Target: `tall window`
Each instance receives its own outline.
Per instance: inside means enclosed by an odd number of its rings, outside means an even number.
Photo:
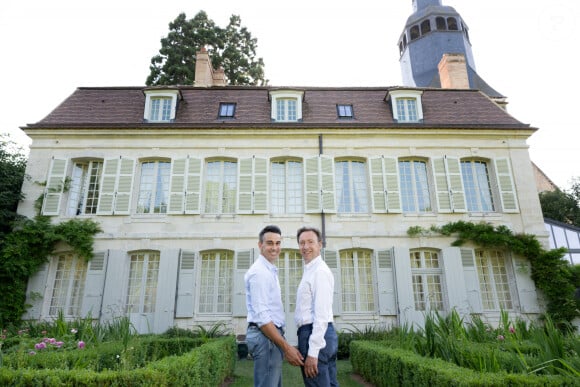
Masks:
[[[418,122],[417,113],[417,103],[416,99],[412,98],[397,98],[396,101],[397,105],[398,119],[399,122]]]
[[[415,250],[410,252],[410,260],[412,275],[413,292],[416,310],[423,311],[436,310],[440,311],[444,310],[442,277],[443,273],[438,252],[430,250]]]
[[[129,280],[126,305],[126,313],[153,313],[155,312],[160,256],[158,252],[141,252],[131,254],[131,258]]]
[[[271,209],[272,213],[282,214],[299,213],[303,213],[303,169],[302,162],[298,161],[278,161],[272,162],[271,169]]]
[[[344,250],[340,252],[340,264],[342,291],[342,310],[345,312],[367,312],[374,311],[375,306],[372,271],[372,252],[368,250]]]
[[[494,204],[492,198],[492,194],[487,163],[483,161],[469,160],[461,161],[462,178],[463,179],[468,211],[475,212],[489,212],[494,211]]]
[[[348,161],[337,161],[335,164],[335,178],[338,206],[338,213],[368,213],[368,190],[366,164],[363,162],[346,160]]]
[[[498,250],[476,250],[475,252],[477,269],[483,307],[486,310],[511,310],[513,307],[509,283],[509,279],[505,253]]]
[[[277,121],[297,121],[297,100],[293,98],[278,98],[276,101],[276,107],[277,111],[276,118]]]
[[[432,211],[430,200],[429,186],[427,178],[427,170],[425,161],[411,160],[401,160],[399,164],[400,187],[403,209],[404,212],[427,212]]]
[[[298,250],[283,250],[280,255],[276,263],[278,270],[278,275],[281,288],[282,300],[286,313],[294,313],[296,304],[296,292],[302,276],[303,268],[303,260]]]
[[[171,117],[171,112],[173,100],[171,97],[151,97],[151,104],[149,120],[152,121],[170,121]]]
[[[71,216],[83,214],[95,214],[97,210],[99,195],[99,186],[103,165],[103,161],[89,161],[85,162],[74,162],[70,185],[67,215]]]
[[[232,313],[232,298],[233,268],[234,254],[230,251],[211,251],[201,253],[201,276],[200,283],[199,312],[212,314],[219,313]]]
[[[205,182],[204,195],[205,200],[204,207],[204,212],[208,214],[231,214],[235,213],[236,207],[237,179],[237,163],[228,161],[213,161],[207,163]]]
[[[171,166],[170,162],[153,161],[151,162],[143,162],[141,165],[141,170],[140,187],[138,201],[137,212],[146,214],[155,213],[166,213],[167,209],[169,189],[170,170]]]
[[[61,254],[55,257],[56,265],[49,311],[49,316],[57,316],[60,310],[67,317],[81,317],[81,308],[85,285],[87,269],[87,262],[78,258],[74,255],[69,253],[67,254]]]

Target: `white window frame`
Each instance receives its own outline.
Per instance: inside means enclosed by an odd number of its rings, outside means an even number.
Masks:
[[[167,213],[169,204],[170,192],[171,161],[167,160],[144,160],[140,162],[140,176],[137,206],[136,212],[139,214],[163,214]],[[150,184],[150,189],[144,190],[144,170],[143,166],[146,164],[153,164],[153,166]],[[165,168],[160,168],[162,164]],[[147,211],[143,210],[147,207]],[[147,203],[147,206],[142,205]],[[155,205],[159,203],[158,207]],[[158,197],[162,195],[164,197]],[[144,197],[146,195],[149,197]]]
[[[203,192],[203,213],[210,215],[235,214],[237,210],[237,199],[239,190],[238,183],[238,172],[239,164],[237,160],[225,159],[218,159],[216,160],[206,160],[204,169]],[[219,169],[215,170],[214,165]],[[234,174],[230,173],[235,170]]]
[[[335,163],[336,208],[338,213],[347,214],[368,214],[370,211],[370,200],[368,191],[370,186],[368,180],[368,166],[366,160],[352,159],[337,159]],[[346,167],[348,171],[348,181],[344,181],[344,176],[340,175],[343,169],[338,167],[346,162]],[[359,165],[362,169],[354,167]],[[347,207],[346,211],[343,207]]]
[[[272,121],[277,122],[297,122],[302,120],[302,104],[304,95],[304,91],[296,90],[276,90],[270,91],[271,109],[271,117]],[[286,102],[286,100],[296,100],[296,115],[295,119],[289,119],[287,105],[284,110],[282,117],[278,117],[278,109],[279,103]]]
[[[302,160],[288,159],[275,160],[275,159],[270,161],[270,192],[271,196],[270,200],[271,210],[272,214],[300,214],[304,213],[304,164]],[[278,168],[273,167],[275,164],[281,166]],[[298,170],[297,174],[293,173]]]
[[[179,96],[179,90],[174,90],[166,89],[164,90],[145,90],[144,93],[146,97],[144,113],[144,117],[143,118],[145,122],[151,122],[155,123],[164,122],[171,122],[175,120],[178,96]],[[153,99],[165,99],[169,100],[171,105],[170,109],[170,113],[168,119],[163,119],[161,111],[163,110],[162,107],[160,113],[161,117],[152,117],[153,111]]]
[[[125,310],[127,314],[140,313],[155,313],[160,265],[160,251],[136,251],[129,253],[129,261],[130,265],[125,306]]]
[[[481,298],[483,310],[488,311],[515,310],[515,301],[513,285],[513,273],[511,270],[511,257],[506,252],[495,249],[476,249],[475,254],[476,268],[479,281]]]
[[[423,91],[421,90],[391,90],[389,93],[389,98],[391,99],[391,103],[393,115],[393,119],[398,122],[411,122],[421,122],[423,119],[423,112],[421,99]],[[404,110],[400,110],[401,108],[398,102],[401,100],[415,100],[416,115],[416,119],[411,121],[407,108],[407,104],[404,104]]]
[[[433,205],[431,195],[431,185],[429,179],[429,169],[426,160],[415,158],[398,159],[399,177],[399,181],[402,209],[404,213],[422,213],[433,212]],[[409,175],[411,187],[409,193],[406,187],[402,180],[406,176],[403,172],[402,163],[409,163],[410,166]],[[421,181],[422,176],[418,176],[416,169],[416,164],[420,164],[425,168],[423,169],[425,181]],[[405,205],[411,203],[412,209],[406,209]],[[423,209],[420,205],[425,198],[427,203],[423,203]],[[424,185],[423,189],[421,189],[420,185]],[[410,198],[407,202],[406,198]],[[419,198],[423,199],[420,202]]]
[[[468,212],[483,213],[492,213],[497,211],[496,199],[494,196],[494,192],[492,178],[492,165],[490,160],[473,158],[465,158],[460,160],[461,172],[466,203]],[[473,164],[484,164],[486,172],[486,186],[482,187],[482,183],[479,178],[478,171]],[[464,173],[464,168],[468,162],[469,168],[474,185],[473,190],[467,188],[467,183],[469,181]],[[473,202],[478,207],[476,208],[470,207]],[[489,199],[490,203],[486,204],[484,199]],[[483,198],[481,197],[486,194],[490,196],[487,198]],[[489,204],[490,208],[483,208]]]
[[[430,311],[434,310],[441,311],[446,311],[446,297],[443,267],[443,258],[440,251],[432,249],[414,249],[410,251],[410,262],[413,290],[413,294],[415,305],[415,310],[420,311]],[[436,255],[437,266],[428,265],[429,260],[428,256]],[[438,285],[435,283],[429,283],[432,278],[437,278],[439,282],[439,289],[434,290],[430,285]],[[438,292],[440,299],[435,296]]]
[[[87,262],[72,253],[63,252],[55,255],[52,262],[52,266],[48,283],[51,287],[48,303],[48,316],[57,317],[61,309],[64,317],[70,318],[81,317],[81,310],[84,294],[88,266]]]
[[[361,248],[339,250],[341,297],[341,309],[343,313],[372,313],[376,311],[377,307],[377,293],[375,288],[374,257],[373,251]],[[367,255],[368,263],[368,267],[361,267],[362,257],[358,257],[361,254]],[[347,260],[352,260],[352,266],[347,264]],[[354,310],[351,306],[354,305]]]
[[[200,251],[199,276],[198,283],[199,285],[197,310],[200,315],[214,316],[219,315],[227,316],[233,314],[233,289],[235,261],[235,251],[227,250]]]
[[[73,216],[87,214],[96,214],[100,195],[101,178],[103,173],[104,160],[99,159],[93,160],[78,160],[74,161],[72,168],[68,202],[67,207],[67,216]]]

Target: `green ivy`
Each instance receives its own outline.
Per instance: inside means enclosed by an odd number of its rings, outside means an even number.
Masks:
[[[414,226],[408,229],[408,235],[413,236],[427,235],[432,233],[436,233],[446,236],[453,236],[457,239],[451,245],[460,246],[469,241],[481,247],[508,250],[529,260],[532,270],[531,277],[534,281],[537,288],[541,290],[547,299],[547,312],[561,327],[569,326],[572,320],[580,315],[574,296],[575,287],[573,283],[572,267],[563,259],[566,249],[562,248],[550,250],[545,250],[535,236],[530,234],[514,234],[508,227],[500,225],[496,227],[487,223],[476,223],[459,221],[446,224],[440,227],[433,226],[429,229],[424,229],[419,226]]]
[[[0,300],[0,327],[11,324],[17,325],[26,309],[26,288],[29,277],[35,274],[53,252],[57,243],[63,242],[69,245],[74,253],[88,261],[92,258],[94,236],[101,231],[99,224],[89,219],[73,219],[55,225],[51,224],[50,218],[43,216],[39,216],[33,219],[24,219],[14,229],[0,244],[0,293],[4,295]]]

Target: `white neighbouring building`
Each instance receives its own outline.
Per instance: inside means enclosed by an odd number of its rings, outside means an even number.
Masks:
[[[505,109],[505,99],[465,85],[470,73],[463,54],[444,54],[438,65],[438,87],[279,87],[227,86],[223,74],[210,69],[206,51],[198,53],[195,85],[148,87],[80,87],[41,121],[22,128],[32,141],[26,173],[32,177],[23,187],[26,197],[19,206],[19,214],[34,217],[34,200],[43,194],[42,214],[51,216],[55,223],[74,218],[93,218],[104,230],[96,236],[93,259],[87,264],[63,244],[28,284],[29,302],[33,305],[24,318],[45,320],[56,318],[60,310],[71,320],[89,315],[101,322],[128,315],[138,332],[162,332],[172,327],[210,326],[222,322],[236,334],[244,334],[247,328],[243,275],[257,256],[257,233],[267,224],[277,224],[283,231],[283,251],[278,263],[290,342],[296,340],[293,318],[296,288],[303,272],[295,234],[302,225],[320,227],[325,237],[324,258],[335,274],[334,317],[338,330],[415,323],[420,325],[429,309],[445,314],[454,308],[468,320],[473,313],[494,324],[503,308],[513,317],[534,320],[544,310],[530,275],[529,261],[499,249],[482,249],[469,244],[452,248],[453,237],[409,237],[407,230],[416,226],[427,228],[461,220],[507,226],[515,233],[535,234],[547,248],[548,242],[526,141],[536,129],[513,118]]]

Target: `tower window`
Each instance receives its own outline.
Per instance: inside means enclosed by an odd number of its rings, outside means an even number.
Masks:
[[[454,17],[448,17],[447,20],[448,28],[449,30],[453,30],[457,31],[458,30],[458,26],[457,21]]]
[[[436,20],[436,29],[439,30],[445,30],[447,29],[446,22],[444,17],[437,17]]]
[[[421,24],[421,34],[424,35],[430,32],[431,30],[430,20],[428,19],[426,20],[424,20]]]
[[[420,36],[419,27],[420,26],[416,25],[412,27],[411,26],[410,33],[410,37],[411,41],[418,39]]]

